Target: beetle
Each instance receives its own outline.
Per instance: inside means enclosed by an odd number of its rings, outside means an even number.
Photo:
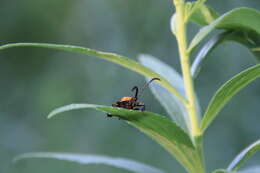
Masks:
[[[155,80],[161,80],[158,78],[153,78],[143,86],[140,92],[139,93],[139,88],[136,86],[135,85],[132,89],[132,91],[135,91],[135,95],[132,97],[130,96],[122,97],[119,102],[118,100],[115,104],[112,104],[113,107],[117,107],[127,109],[136,110],[145,111],[145,104],[141,102],[138,102],[138,99],[141,95],[143,91],[149,84]],[[107,115],[108,117],[112,117],[114,115],[108,114]]]

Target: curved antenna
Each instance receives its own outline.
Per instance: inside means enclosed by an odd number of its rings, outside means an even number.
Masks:
[[[132,89],[133,92],[135,89],[136,93],[135,91],[135,96],[134,96],[136,99],[137,101],[138,92],[139,90],[137,86],[134,86]]]
[[[155,80],[159,80],[160,82],[160,79],[158,78],[152,78],[151,80],[144,85],[139,93],[139,97],[140,97],[144,90],[145,89],[147,88],[149,84]],[[137,98],[137,97],[136,96],[136,98]]]

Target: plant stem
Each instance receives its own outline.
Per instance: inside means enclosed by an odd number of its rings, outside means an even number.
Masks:
[[[196,149],[198,153],[199,165],[197,165],[197,167],[195,171],[197,173],[205,173],[204,160],[202,142],[202,136],[199,124],[198,116],[197,112],[197,103],[195,95],[194,88],[193,80],[191,75],[189,53],[187,50],[187,34],[186,27],[187,23],[185,13],[185,0],[173,0],[176,10],[176,19],[177,21],[175,22],[176,26],[175,25],[176,31],[176,37],[177,39],[180,58],[184,84],[186,95],[188,102],[186,105],[188,112],[190,123],[190,134],[193,139]]]
[[[186,104],[187,109],[189,114],[190,123],[191,131],[191,135],[193,138],[201,135],[198,118],[197,111],[195,95],[194,90],[193,80],[191,75],[189,54],[187,50],[186,26],[185,15],[185,2],[182,0],[174,0],[174,2],[176,9],[176,18],[177,20],[176,25],[177,23],[176,30],[177,30],[176,35],[177,40],[179,49],[180,58],[183,77],[186,94],[188,100],[188,104]]]

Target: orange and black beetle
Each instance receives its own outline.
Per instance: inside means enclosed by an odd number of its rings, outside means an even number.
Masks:
[[[145,109],[145,104],[140,102],[137,102],[137,101],[140,96],[140,95],[143,91],[152,81],[157,80],[161,80],[158,78],[152,78],[151,80],[144,85],[140,92],[140,94],[139,95],[139,90],[137,86],[134,86],[132,89],[132,91],[135,91],[135,93],[134,97],[122,97],[119,102],[118,100],[115,104],[112,104],[113,107],[117,107],[126,109],[139,110],[144,111]],[[114,115],[108,114],[107,115],[108,117],[112,117]]]

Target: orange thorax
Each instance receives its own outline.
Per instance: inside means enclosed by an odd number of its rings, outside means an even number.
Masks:
[[[134,97],[123,97],[119,100],[122,101],[136,101],[136,98]]]

